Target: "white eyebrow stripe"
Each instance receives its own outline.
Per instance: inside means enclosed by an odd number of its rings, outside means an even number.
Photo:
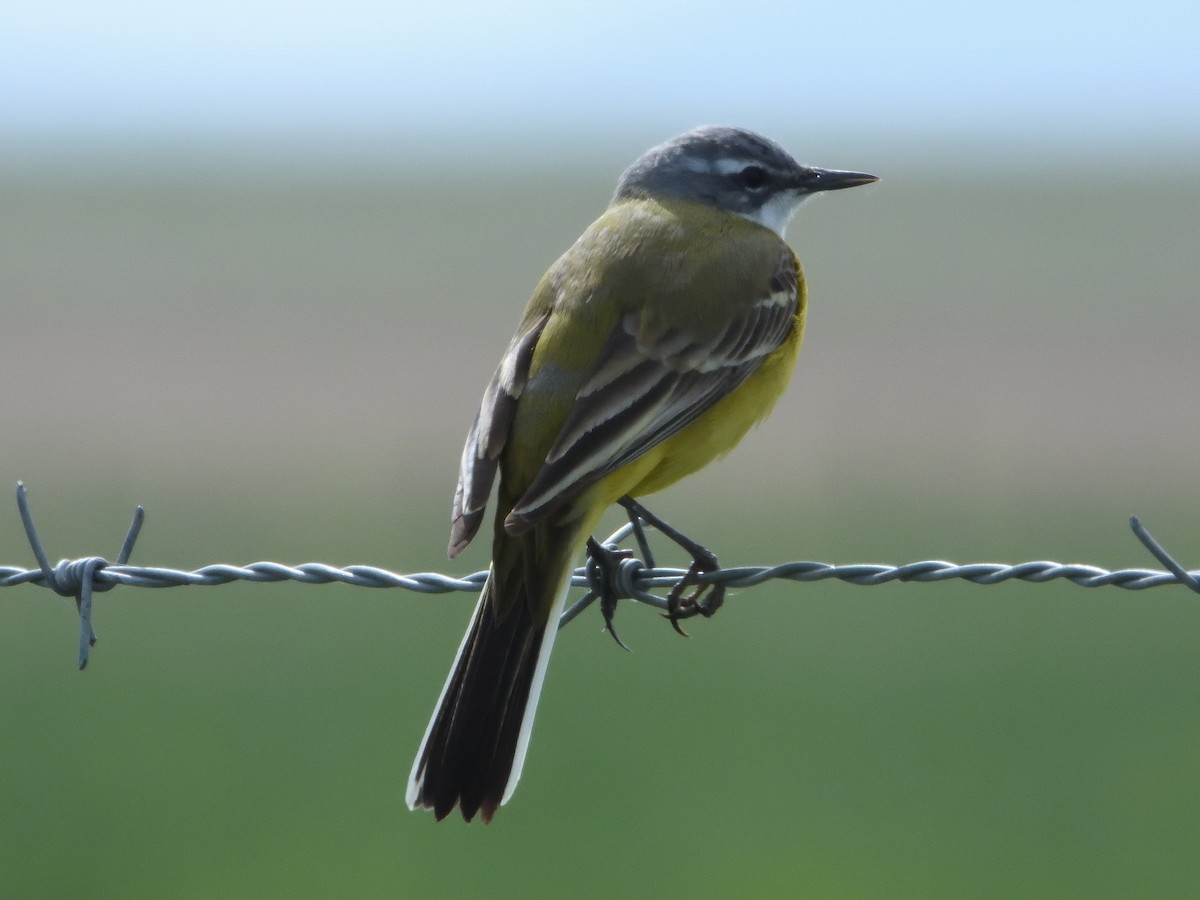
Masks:
[[[740,172],[747,167],[753,165],[759,165],[756,161],[750,158],[734,158],[724,157],[716,160],[713,167],[716,172],[721,175],[730,175]]]

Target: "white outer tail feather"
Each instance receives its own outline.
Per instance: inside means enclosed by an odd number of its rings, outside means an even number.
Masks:
[[[521,775],[548,663],[558,630],[558,622],[570,585],[570,578],[566,577],[547,624],[535,669],[528,699],[524,712],[513,762],[500,805],[506,804],[514,791]],[[481,592],[470,623],[464,635],[425,731],[408,779],[405,798],[409,810],[417,810],[417,801],[423,786],[424,774],[421,770],[421,764],[432,729],[455,675],[476,620],[481,612],[485,590]],[[489,581],[493,575],[489,567]]]

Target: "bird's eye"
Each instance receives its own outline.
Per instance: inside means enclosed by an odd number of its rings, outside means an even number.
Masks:
[[[751,165],[742,169],[738,176],[742,186],[746,189],[753,191],[760,190],[766,186],[768,179],[767,172],[762,167],[755,165]]]

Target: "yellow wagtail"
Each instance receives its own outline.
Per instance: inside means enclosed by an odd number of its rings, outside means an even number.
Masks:
[[[499,472],[491,570],[412,767],[406,798],[410,808],[430,808],[440,820],[458,806],[468,822],[478,812],[485,822],[509,799],[519,779],[574,556],[611,503],[662,489],[726,453],[770,411],[791,377],[804,330],[806,293],[801,265],[783,238],[787,224],[806,196],[877,181],[871,174],[803,167],[775,143],[744,129],[708,127],[694,130],[648,151],[623,173],[610,206],[544,274],[488,387],[464,447],[448,553],[455,557],[475,536]],[[672,619],[685,616],[673,591]]]

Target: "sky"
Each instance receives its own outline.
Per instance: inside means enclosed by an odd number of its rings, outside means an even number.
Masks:
[[[375,145],[435,159],[448,153],[479,159],[504,151],[547,156],[564,146],[595,143],[616,132],[652,142],[701,123],[741,124],[777,135],[812,134],[819,144],[866,137],[917,149],[933,138],[990,147],[1092,149],[1120,155],[1148,144],[1200,148],[1200,6],[1194,0],[1092,3],[1015,0],[1003,6],[957,2],[824,4],[754,2],[648,2],[564,3],[559,0],[414,2],[367,0],[91,0],[2,1],[0,37],[0,150],[10,156],[57,150],[90,152],[148,145],[235,150],[248,145],[347,150]]]

